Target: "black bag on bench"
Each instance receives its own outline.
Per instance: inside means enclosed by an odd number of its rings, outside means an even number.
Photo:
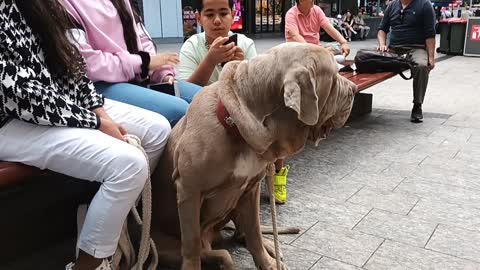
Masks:
[[[413,74],[414,62],[408,58],[395,53],[389,52],[382,52],[375,50],[362,49],[358,51],[354,59],[355,64],[357,72],[362,73],[370,73],[389,72],[393,72],[399,74],[403,79],[408,80],[412,79]],[[402,72],[409,69],[411,72],[410,77],[406,77]]]

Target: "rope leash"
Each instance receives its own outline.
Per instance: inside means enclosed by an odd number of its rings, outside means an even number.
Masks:
[[[131,240],[128,234],[127,223],[125,223],[120,239],[124,240],[119,242],[119,249],[116,250],[122,254],[118,258],[114,258],[114,269],[118,269],[119,264],[123,254],[126,258],[127,267],[132,270],[140,270],[142,269],[151,252],[152,258],[147,270],[156,270],[158,263],[158,253],[154,242],[150,235],[150,229],[152,218],[152,185],[150,179],[150,168],[148,168],[148,178],[142,192],[142,218],[137,210],[136,206],[132,207],[131,212],[137,224],[142,227],[140,242],[140,246],[138,250],[138,258],[133,266],[131,266],[132,262],[135,262],[135,251],[130,247],[133,247]],[[134,146],[142,152],[148,164],[148,156],[141,144],[140,140],[136,135],[128,135],[124,136],[126,142]]]
[[[280,256],[280,245],[278,240],[278,236],[276,216],[276,211],[274,189],[274,184],[273,177],[275,173],[275,166],[272,162],[267,166],[266,173],[266,181],[268,192],[270,195],[270,205],[272,220],[272,224],[274,241],[275,253],[275,257],[277,269],[282,269],[281,267]]]

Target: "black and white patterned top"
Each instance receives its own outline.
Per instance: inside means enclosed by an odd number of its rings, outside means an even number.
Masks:
[[[83,74],[75,79],[70,76],[51,75],[45,62],[43,50],[40,46],[39,37],[33,33],[20,12],[14,0],[0,0],[0,128],[10,119],[14,118],[38,125],[61,126],[88,128],[99,128],[100,120],[91,110],[103,106],[104,101],[103,96],[96,92],[92,82]]]

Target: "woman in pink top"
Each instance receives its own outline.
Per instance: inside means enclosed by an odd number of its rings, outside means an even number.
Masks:
[[[78,27],[71,30],[74,42],[87,62],[88,77],[95,83],[96,90],[108,98],[127,103],[161,114],[167,118],[173,127],[185,113],[187,108],[200,86],[181,81],[178,82],[181,98],[146,88],[146,84],[163,83],[173,83],[175,75],[174,65],[179,63],[178,55],[171,53],[157,54],[155,45],[148,34],[129,0],[65,0],[64,5]]]

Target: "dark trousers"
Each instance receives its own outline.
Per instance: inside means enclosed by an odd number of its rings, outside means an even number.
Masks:
[[[402,48],[396,47],[391,49],[398,54],[408,54],[408,57],[414,61],[416,65],[413,71],[413,103],[418,103],[422,104],[424,100],[429,78],[430,68],[428,65],[428,55],[426,50],[422,48]]]

